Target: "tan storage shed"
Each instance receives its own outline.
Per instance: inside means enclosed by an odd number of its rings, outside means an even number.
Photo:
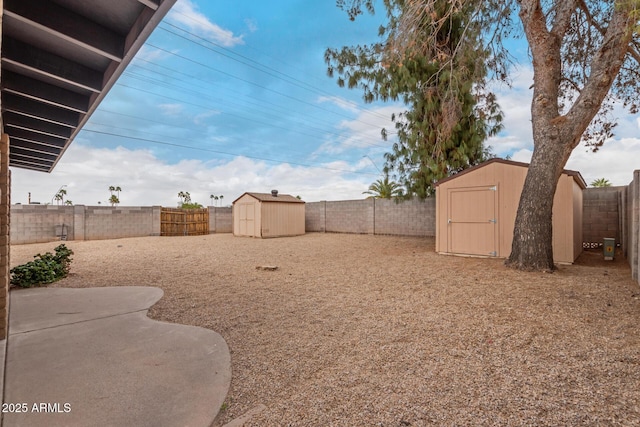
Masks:
[[[305,234],[305,202],[290,195],[281,195],[275,189],[270,193],[245,193],[233,202],[233,236],[245,236],[265,238],[301,235]]]
[[[437,253],[482,256],[506,257],[510,256],[515,220],[518,206],[529,164],[499,159],[493,159],[440,181],[436,185],[436,249]],[[583,199],[582,190],[587,187],[579,172],[564,170],[559,180],[554,200],[553,213],[553,245],[554,261],[560,263],[573,263],[582,251],[582,213]]]

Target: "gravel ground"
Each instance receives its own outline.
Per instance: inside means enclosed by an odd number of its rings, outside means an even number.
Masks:
[[[585,252],[574,266],[562,266],[554,273],[522,273],[505,268],[501,260],[441,256],[434,253],[434,239],[314,233],[299,237],[263,240],[219,235],[188,237],[154,237],[66,243],[75,253],[71,276],[51,286],[76,287],[131,285],[159,286],[166,294],[150,311],[151,318],[209,328],[223,335],[231,351],[233,376],[230,391],[215,426],[221,426],[262,403],[267,408],[249,421],[246,426],[279,426],[564,425],[640,425],[640,287],[630,277],[630,270],[620,255],[614,262],[604,262],[600,251]],[[27,262],[36,253],[54,249],[57,243],[12,246],[12,265]],[[278,266],[277,271],[257,270],[257,266]]]

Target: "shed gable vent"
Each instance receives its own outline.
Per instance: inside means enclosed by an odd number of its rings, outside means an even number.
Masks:
[[[278,197],[278,190],[271,190],[271,195],[274,197]]]

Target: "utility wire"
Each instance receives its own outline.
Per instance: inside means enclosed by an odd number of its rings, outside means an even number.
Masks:
[[[107,132],[91,129],[83,128],[81,132],[86,132],[139,141],[169,146],[189,149],[199,151],[225,155],[236,157],[243,157],[256,160],[260,160],[280,164],[289,164],[299,166],[322,169],[341,172],[365,175],[372,175],[376,176],[379,174],[374,174],[367,172],[350,170],[324,166],[313,164],[296,162],[281,160],[228,152],[200,147],[197,147],[145,138],[136,137],[128,135],[117,134],[112,132]]]
[[[200,36],[184,28],[165,21],[158,28],[169,33],[203,47],[219,54],[223,56],[280,79],[286,81],[284,78],[289,79],[289,83],[324,96],[334,96],[332,93],[312,85],[307,82],[301,80],[246,56],[233,51],[213,41]],[[346,100],[344,101],[357,110],[383,118],[388,120],[388,117],[382,114],[362,107],[351,101]],[[169,26],[175,29],[183,32],[203,42],[216,47],[217,49],[210,48],[166,28],[165,26]],[[277,76],[269,72],[265,71],[262,68],[278,74],[283,77]],[[193,21],[193,18],[184,14],[178,13]],[[257,65],[257,67],[246,63],[244,60]],[[220,50],[229,53],[227,54],[220,52]],[[243,60],[232,57],[235,56]],[[255,50],[257,49],[250,47]]]
[[[289,127],[280,126],[273,123],[269,123],[250,118],[248,118],[238,114],[226,112],[219,112],[222,114],[239,118],[243,120],[247,120],[254,123],[299,134],[305,136],[313,138],[318,138],[318,136],[314,135]],[[116,85],[149,94],[159,97],[193,106],[207,110],[211,110],[211,106],[207,106],[157,93],[137,87],[131,86],[117,81]],[[317,128],[312,128],[317,130],[322,131],[328,134],[340,137],[344,137],[345,136],[334,132],[327,131]],[[385,146],[365,141],[363,141],[363,144],[375,147],[386,148]],[[353,144],[348,144],[343,141],[342,144],[354,146]],[[144,81],[146,80],[142,79],[140,80]]]
[[[288,99],[301,103],[326,112],[335,115],[352,120],[353,120],[351,117],[345,114],[328,109],[316,104],[306,101],[300,99],[285,93],[270,88],[240,77],[231,73],[227,72],[221,70],[190,58],[157,46],[151,43],[147,43],[147,45],[170,55],[174,56],[183,60],[200,66],[233,79],[238,80]],[[373,124],[357,119],[354,120],[372,127],[379,127],[379,125]]]

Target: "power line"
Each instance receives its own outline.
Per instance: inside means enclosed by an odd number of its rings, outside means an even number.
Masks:
[[[239,118],[245,120],[258,124],[284,130],[313,138],[319,137],[290,127],[279,126],[275,124],[265,122],[250,118],[245,117],[241,115],[233,113],[221,111],[220,114],[226,115]],[[176,98],[146,90],[138,87],[130,86],[117,81],[116,85],[145,93],[173,101],[182,103],[204,109],[208,111],[211,107],[188,101],[182,99]],[[340,137],[343,137],[344,135],[317,128],[311,128],[328,134]],[[388,148],[385,146],[365,141],[362,142],[365,144],[373,147]],[[354,146],[353,144],[348,144],[343,141],[344,144]]]
[[[274,68],[239,53],[233,51],[213,41],[200,36],[184,28],[165,21],[158,28],[164,31],[186,40],[220,55],[282,80],[289,79],[288,83],[324,96],[334,96],[333,94]],[[347,100],[343,100],[356,110],[387,119],[389,118],[380,113],[364,108],[354,102]],[[208,47],[168,29],[163,26],[167,25],[215,47],[219,50]],[[187,15],[177,12],[188,19],[195,21],[193,18]],[[257,67],[246,63],[244,60],[257,65]],[[232,55],[242,59],[242,60],[232,57]],[[276,59],[286,65],[283,61]],[[269,72],[258,67],[271,71]],[[221,50],[228,53],[219,52]],[[277,75],[270,73],[275,72]],[[247,46],[255,50],[255,48]]]
[[[197,147],[145,138],[136,137],[128,135],[117,134],[112,132],[107,132],[91,129],[83,128],[81,132],[87,132],[115,137],[163,145],[189,149],[199,151],[225,155],[236,157],[243,157],[256,160],[260,160],[280,164],[289,164],[299,166],[342,172],[365,175],[372,175],[377,176],[377,174],[330,167],[313,164],[296,162],[274,159],[265,158],[261,157],[228,152],[200,147]]]
[[[378,127],[378,125],[368,123],[358,119],[353,119],[348,115],[331,110],[310,102],[302,100],[290,95],[270,88],[221,70],[211,66],[179,54],[157,46],[151,43],[147,43],[147,45],[168,54],[218,73],[223,75],[243,82],[291,100],[296,102],[301,103],[326,112],[335,115],[351,120],[358,121],[369,126]],[[206,46],[202,46],[208,49]]]

